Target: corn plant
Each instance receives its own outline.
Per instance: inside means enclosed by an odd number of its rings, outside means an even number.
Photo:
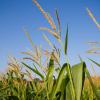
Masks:
[[[25,32],[33,48],[31,49],[33,50],[26,51],[21,53],[27,56],[21,58],[23,59],[19,61],[14,58],[8,63],[8,68],[9,66],[7,73],[1,76],[0,87],[0,100],[100,100],[100,90],[98,90],[93,81],[88,70],[85,62],[80,57],[80,63],[77,64],[72,66],[69,62],[68,57],[68,36],[69,32],[68,29],[68,25],[67,27],[64,44],[61,38],[61,28],[59,15],[57,9],[56,12],[56,18],[58,22],[58,29],[51,15],[44,11],[42,7],[40,5],[36,0],[32,0],[42,13],[46,20],[47,20],[51,27],[51,29],[50,29],[46,27],[41,27],[38,29],[49,32],[58,42],[60,46],[59,48],[49,40],[49,39],[44,33],[43,36],[45,40],[46,40],[51,48],[51,50],[45,49],[40,46],[36,46],[33,42],[28,32],[26,30]],[[63,64],[61,64],[60,59],[62,57],[67,61]],[[91,59],[88,59],[91,61],[100,67],[100,64]],[[31,60],[31,64],[26,62]],[[89,84],[90,85],[87,85],[87,80]],[[64,53],[64,56],[61,55]],[[86,87],[89,86],[89,89]],[[45,57],[45,62],[44,60]]]

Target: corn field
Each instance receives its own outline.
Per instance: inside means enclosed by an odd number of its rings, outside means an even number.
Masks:
[[[32,47],[32,50],[21,52],[24,56],[23,58],[19,59],[18,59],[14,57],[9,57],[8,69],[6,73],[1,75],[0,76],[0,100],[100,100],[100,77],[98,76],[92,77],[89,72],[86,64],[81,57],[79,57],[80,61],[78,64],[71,66],[67,55],[68,51],[68,36],[69,32],[67,24],[65,39],[63,42],[61,39],[61,31],[62,33],[60,18],[57,10],[56,9],[55,14],[58,24],[56,25],[51,15],[45,12],[38,2],[36,1],[38,0],[33,0],[34,5],[35,4],[49,24],[51,28],[45,27],[40,27],[39,30],[44,31],[54,36],[54,37],[57,41],[57,43],[61,46],[58,48],[55,43],[54,45],[44,33],[43,37],[51,48],[50,50],[42,48],[41,46],[38,46],[34,44],[28,32],[24,31],[29,40]],[[99,67],[100,67],[100,63],[93,60],[89,58],[90,63],[93,63]],[[62,57],[67,61],[63,64],[61,64],[60,59]],[[61,53],[65,53],[63,57]],[[45,62],[44,60],[45,57]]]

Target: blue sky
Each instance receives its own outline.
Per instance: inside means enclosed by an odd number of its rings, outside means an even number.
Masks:
[[[19,53],[21,52],[31,48],[30,44],[23,31],[23,27],[25,27],[29,32],[35,44],[39,45],[40,43],[43,45],[44,49],[47,45],[43,39],[42,36],[43,33],[36,29],[41,26],[49,26],[48,22],[46,21],[38,9],[32,2],[32,0],[0,0],[0,70],[1,72],[5,70],[6,70],[7,60],[8,55],[12,55],[18,58],[19,58],[23,55]],[[74,0],[38,0],[38,1],[41,5],[45,11],[49,12],[54,18],[55,20],[55,13],[54,11],[56,7],[58,9],[61,21],[62,31],[63,39],[66,31],[66,26],[68,23],[69,27],[69,47],[68,51],[69,57],[71,64],[74,64],[78,62],[79,61],[78,56],[78,55],[82,56],[85,61],[86,61],[88,66],[90,66],[90,64],[87,60],[87,58],[91,58],[99,62],[100,60],[100,56],[90,55],[84,52],[90,48],[85,42],[92,41],[99,41],[100,39],[100,30],[98,30],[96,26],[88,15],[86,9],[87,6],[93,13],[99,22],[100,22],[100,0]],[[54,37],[47,33],[46,36],[47,34],[53,43],[54,39]],[[100,68],[97,68],[96,66],[96,71],[98,75],[100,72]],[[88,67],[89,69],[91,68],[89,67]]]

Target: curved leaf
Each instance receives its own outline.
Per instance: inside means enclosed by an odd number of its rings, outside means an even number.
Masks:
[[[98,63],[95,61],[91,59],[88,59],[91,61],[95,64],[100,67],[100,63]]]
[[[44,78],[44,77],[35,67],[35,69],[26,64],[27,63],[22,62],[23,65],[31,70],[36,74],[42,78],[43,80]]]
[[[84,79],[85,81],[85,72],[84,67],[87,67],[83,65],[85,64],[84,63],[80,63],[75,65],[72,67],[72,76],[75,90],[76,98],[76,100],[80,100],[81,98],[82,91],[83,87]]]
[[[47,84],[47,89],[49,92],[50,93],[52,91],[53,85],[54,80],[53,79],[54,65],[54,61],[51,57],[49,64],[49,66],[46,78]]]

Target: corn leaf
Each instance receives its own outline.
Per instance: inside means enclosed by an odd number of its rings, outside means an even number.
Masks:
[[[60,89],[61,93],[61,95],[60,100],[63,100],[67,97],[68,100],[70,100],[69,97],[71,95],[71,91],[70,93],[68,88],[69,86],[68,87],[69,79],[68,74],[67,77],[66,75],[62,81]],[[68,93],[66,93],[66,86],[68,90]]]
[[[91,59],[88,59],[91,61],[95,64],[100,67],[100,63],[98,63],[95,61]]]
[[[36,74],[42,78],[43,80],[44,78],[44,77],[35,67],[35,69],[26,64],[27,63],[22,62],[23,65],[31,70]]]
[[[67,28],[65,40],[65,54],[67,54],[68,42],[68,25]]]
[[[67,64],[64,64],[63,67],[62,67],[57,79],[53,89],[52,88],[51,98],[54,99],[61,86],[62,82],[63,81],[66,70]],[[66,84],[67,84],[67,83],[66,82]]]
[[[53,78],[54,68],[54,61],[51,57],[50,60],[49,64],[48,68],[49,66],[46,78],[47,84],[47,88],[49,92],[50,93],[53,87],[53,82],[54,82]]]
[[[75,90],[76,98],[76,100],[80,100],[81,98],[82,91],[83,87],[84,80],[85,78],[85,74],[84,67],[85,67],[83,63],[78,63],[80,64],[77,64],[73,66],[72,67],[72,76]]]
[[[60,34],[61,30],[60,19],[58,13],[57,8],[56,10],[55,13],[56,11],[56,16],[58,23],[58,31]]]

